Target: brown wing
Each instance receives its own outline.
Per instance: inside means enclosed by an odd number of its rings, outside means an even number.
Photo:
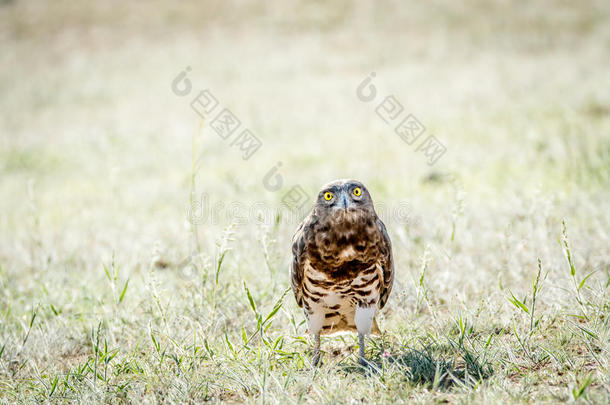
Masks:
[[[380,250],[382,254],[381,263],[383,271],[383,283],[381,286],[379,306],[380,309],[384,307],[389,297],[392,287],[394,279],[394,271],[392,251],[391,241],[384,224],[381,219],[377,219],[377,223],[382,235]]]
[[[302,308],[303,302],[302,286],[303,280],[304,266],[305,224],[308,220],[308,216],[298,227],[292,239],[292,251],[293,257],[290,276],[291,276],[291,283],[293,292],[298,306]]]

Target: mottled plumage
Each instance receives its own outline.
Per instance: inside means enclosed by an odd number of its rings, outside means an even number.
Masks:
[[[298,305],[304,308],[310,333],[316,337],[315,364],[319,359],[319,335],[343,331],[357,331],[360,339],[361,361],[364,362],[364,334],[380,332],[374,317],[378,310],[384,307],[391,290],[394,276],[391,243],[383,222],[376,215],[369,192],[362,183],[354,180],[338,180],[324,186],[318,195],[314,208],[298,227],[292,241],[293,261],[291,271],[292,288]]]

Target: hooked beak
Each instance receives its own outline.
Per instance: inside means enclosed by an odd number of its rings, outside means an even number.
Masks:
[[[342,196],[342,205],[345,212],[347,212],[347,198],[345,194],[346,193],[342,193],[341,198]]]

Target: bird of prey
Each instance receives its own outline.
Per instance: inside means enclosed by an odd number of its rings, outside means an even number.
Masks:
[[[320,359],[320,335],[344,331],[357,331],[360,349],[360,364],[366,365],[364,346],[365,334],[380,333],[375,317],[376,313],[386,305],[393,284],[394,274],[391,242],[385,227],[375,212],[372,199],[367,189],[361,182],[354,180],[337,180],[322,187],[311,213],[302,221],[292,239],[292,251],[291,284],[298,306],[304,309],[309,331],[315,338],[313,364],[317,365]]]

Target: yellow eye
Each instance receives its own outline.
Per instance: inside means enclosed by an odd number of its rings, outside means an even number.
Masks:
[[[324,197],[326,201],[330,201],[333,197],[333,194],[330,192],[326,192],[324,195]]]
[[[358,187],[357,187],[353,190],[353,194],[356,196],[360,196],[362,193],[361,189]]]

